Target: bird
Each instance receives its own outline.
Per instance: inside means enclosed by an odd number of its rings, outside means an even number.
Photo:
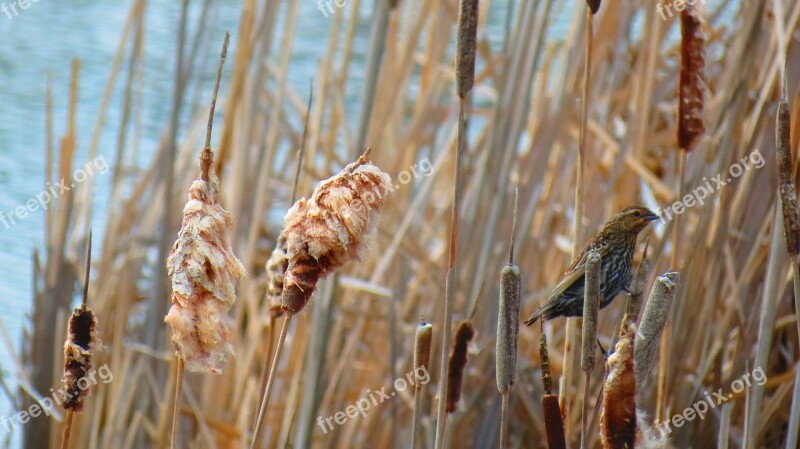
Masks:
[[[601,257],[600,290],[601,294],[600,309],[604,308],[623,290],[627,290],[631,276],[631,267],[638,234],[652,221],[660,217],[656,214],[643,206],[635,205],[623,209],[612,216],[601,229],[587,244],[570,266],[550,295],[546,303],[525,321],[525,325],[529,326],[541,318],[545,321],[560,317],[574,317],[583,315],[585,269],[588,256],[593,251],[599,253]]]

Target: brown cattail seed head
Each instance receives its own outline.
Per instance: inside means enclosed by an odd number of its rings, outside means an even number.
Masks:
[[[367,152],[355,162],[348,165],[338,174],[318,184],[310,199],[301,198],[287,213],[284,220],[287,245],[287,256],[288,262],[282,295],[282,311],[293,315],[301,311],[310,299],[319,278],[331,273],[344,265],[348,261],[359,258],[366,249],[376,230],[379,212],[383,207],[386,195],[392,190],[390,177],[370,162]]]
[[[587,256],[585,278],[584,301],[582,331],[582,346],[581,369],[586,372],[591,371],[595,364],[597,325],[601,293],[600,288],[600,280],[601,258],[599,253],[592,251]]]
[[[613,354],[609,357],[607,370],[608,374],[603,387],[603,400],[601,416],[601,440],[604,449],[629,449],[634,448],[637,414],[635,401],[636,381],[634,370],[634,340],[636,332],[635,324],[630,323],[621,333]]]
[[[430,361],[432,338],[432,324],[425,322],[421,322],[417,328],[415,336],[415,340],[413,364],[415,372],[422,369],[427,370]]]
[[[601,0],[587,0],[587,4],[593,15],[597,14],[601,5]]]
[[[656,279],[649,298],[646,304],[639,329],[636,335],[635,350],[635,375],[637,385],[642,385],[649,371],[652,361],[659,346],[661,334],[668,318],[670,309],[678,286],[679,274],[673,271],[669,271]]]
[[[477,30],[479,11],[479,0],[461,0],[458,19],[456,59],[456,81],[457,93],[460,98],[466,98],[473,86],[475,74],[475,66],[477,43]]]
[[[508,264],[501,272],[501,285],[498,318],[496,346],[496,381],[499,392],[504,394],[514,385],[516,375],[518,344],[521,285],[521,274],[518,266],[514,264]]]
[[[76,412],[82,411],[84,399],[89,393],[89,388],[81,388],[80,380],[86,378],[87,374],[92,368],[92,352],[97,349],[100,343],[96,335],[97,320],[93,312],[85,304],[73,311],[68,324],[68,336],[64,346],[65,364],[64,372],[61,381],[62,390],[68,395],[63,404],[65,409],[72,410]]]
[[[229,327],[226,313],[236,299],[235,284],[245,273],[245,269],[233,253],[230,246],[229,235],[232,225],[230,214],[218,202],[219,191],[217,178],[213,171],[213,164],[209,164],[209,180],[196,179],[189,189],[189,199],[184,208],[184,215],[181,230],[167,261],[168,272],[172,285],[172,306],[164,320],[172,327],[172,340],[176,348],[176,355],[184,360],[186,369],[197,372],[220,373],[226,363],[227,356],[234,351],[228,341]]]
[[[552,381],[551,372],[549,364],[549,359],[546,336],[542,328],[540,336],[540,343],[539,347],[540,351],[541,369],[541,373],[544,391],[549,395],[552,391]]]
[[[705,130],[702,118],[704,103],[705,78],[704,74],[705,54],[704,44],[705,38],[701,28],[701,19],[695,7],[687,4],[685,9],[681,13],[681,65],[679,91],[678,144],[680,148],[686,151],[691,151]]]
[[[287,247],[286,234],[282,231],[276,243],[276,247],[272,253],[266,264],[267,282],[267,300],[269,304],[270,312],[273,318],[279,318],[283,313],[281,306],[282,302],[282,295],[285,277],[288,266]]]
[[[793,179],[791,145],[790,140],[790,113],[788,103],[784,97],[779,104],[776,125],[776,141],[778,165],[779,184],[784,230],[784,236],[788,253],[795,264],[800,263],[798,255],[800,251],[800,215],[798,207],[795,184]]]
[[[455,334],[453,349],[449,359],[448,370],[447,372],[448,380],[446,396],[446,413],[454,413],[456,409],[461,396],[463,379],[463,374],[467,361],[467,351],[469,343],[475,335],[475,331],[470,321],[467,320],[460,323]]]
[[[559,403],[558,395],[552,394],[547,394],[542,397],[542,402],[545,426],[547,445],[547,449],[566,449],[566,443],[564,430],[563,419]]]

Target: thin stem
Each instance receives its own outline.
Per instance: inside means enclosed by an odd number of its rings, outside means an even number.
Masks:
[[[71,409],[66,411],[65,424],[62,436],[61,449],[68,449],[74,413]]]
[[[417,447],[420,436],[419,434],[421,433],[420,424],[422,412],[422,395],[421,391],[422,387],[418,381],[415,386],[414,397],[415,406],[414,407],[414,413],[412,426],[411,445],[411,449],[416,449]]]
[[[259,434],[261,429],[261,425],[268,405],[275,379],[275,375],[287,334],[289,325],[292,315],[286,313],[284,319],[279,337],[275,354],[270,369],[266,388],[263,395],[251,442],[250,449],[254,449],[259,439]]]
[[[224,38],[223,46],[220,54],[220,58],[210,105],[204,148],[201,157],[201,179],[205,181],[209,181],[209,170],[213,162],[213,154],[211,150],[211,141],[215,108],[219,88],[224,64],[227,57],[227,51],[230,34],[226,31]]]
[[[583,383],[583,406],[581,416],[581,449],[584,449],[589,447],[587,442],[588,428],[590,421],[587,417],[588,417],[590,410],[590,401],[588,400],[589,394],[589,383],[591,372],[586,370]]]
[[[448,380],[447,371],[448,351],[451,334],[452,316],[455,298],[456,280],[456,250],[458,234],[458,221],[460,205],[460,193],[462,157],[466,144],[466,122],[468,103],[470,96],[469,94],[464,98],[460,98],[458,110],[458,142],[456,152],[455,178],[451,218],[448,267],[446,282],[446,293],[440,367],[440,379],[438,392],[439,400],[437,414],[436,439],[436,449],[441,449],[445,431],[444,426],[446,422],[445,409],[446,402],[445,400]]]
[[[295,177],[293,187],[290,206],[295,203],[296,197],[302,165],[306,144],[309,124],[309,120],[311,113],[311,109],[313,98],[313,77],[310,81],[310,87],[308,100],[306,117],[304,123],[304,129],[300,149],[298,150],[298,154]]]
[[[509,260],[509,264],[514,264],[514,254],[515,238],[517,222],[518,210],[518,204],[519,190],[517,186],[515,186],[515,192],[513,213],[512,224],[512,228],[510,240]]]
[[[500,436],[499,449],[505,449],[507,446],[507,434],[509,406],[510,390],[509,390],[502,394],[501,422],[500,423]]]
[[[180,403],[183,385],[184,369],[184,362],[182,358],[178,357],[177,359],[176,382],[176,387],[173,408],[173,413],[170,448],[174,449],[178,446],[176,444],[180,407]]]
[[[92,233],[91,228],[89,231],[87,247],[86,265],[85,274],[84,288],[83,292],[82,305],[85,306],[87,305],[88,297],[88,292],[90,275],[91,259]]]

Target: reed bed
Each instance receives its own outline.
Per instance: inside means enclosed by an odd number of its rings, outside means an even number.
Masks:
[[[518,329],[517,371],[507,404],[506,448],[546,448],[546,424],[563,420],[568,447],[579,447],[582,422],[587,426],[585,448],[601,447],[601,411],[604,387],[616,385],[615,395],[639,410],[637,432],[684,410],[713,391],[732,392],[726,403],[672,431],[663,447],[780,448],[793,441],[800,417],[798,359],[800,348],[792,285],[794,253],[788,256],[781,220],[776,151],[776,115],[783,92],[788,92],[779,144],[798,148],[800,85],[799,3],[788,0],[709,3],[699,10],[705,41],[705,103],[700,113],[705,130],[689,148],[677,148],[680,63],[679,15],[662,18],[652,1],[604,2],[586,27],[587,9],[549,0],[510,2],[510,26],[501,43],[489,22],[506,14],[506,2],[483,0],[478,8],[474,85],[462,85],[463,66],[454,64],[459,4],[453,0],[400,0],[364,17],[360,0],[337,9],[314,75],[312,104],[288,82],[296,30],[304,25],[299,0],[243,0],[219,97],[214,167],[220,182],[220,202],[232,215],[231,247],[249,275],[238,283],[228,337],[234,354],[221,374],[185,374],[177,417],[180,448],[249,448],[265,385],[264,373],[278,347],[258,448],[409,448],[413,432],[417,448],[433,448],[437,438],[438,389],[455,330],[445,324],[468,320],[475,333],[466,350],[458,406],[447,415],[446,448],[498,448],[503,395],[494,387],[500,285],[497,274],[506,266],[510,236],[521,279],[521,317],[539,308],[570,262],[572,253],[616,211],[633,203],[664,209],[721,173],[726,183],[680,215],[649,228],[648,266],[640,293],[643,309],[658,276],[675,268],[681,278],[668,307],[664,348],[647,348],[648,371],[632,372],[629,358],[639,349],[637,313],[621,327],[627,304],[623,294],[599,313],[595,331],[602,346],[625,350],[582,374],[578,346],[569,346],[566,319]],[[208,116],[202,101],[195,111],[185,89],[200,78],[199,65],[215,68],[219,39],[200,27],[194,36],[181,28],[184,48],[176,58],[173,118],[190,107],[191,121],[170,120],[152,158],[140,171],[122,164],[110,185],[91,177],[47,210],[46,247],[35,255],[33,314],[23,353],[11,363],[21,390],[11,394],[14,403],[26,406],[60,382],[65,322],[77,293],[90,216],[105,217],[88,289],[104,350],[93,355],[93,366],[109,365],[114,381],[98,385],[71,424],[70,448],[161,448],[169,444],[177,365],[163,320],[170,303],[165,260],[180,228],[181,205],[195,177]],[[277,247],[290,198],[311,197],[315,186],[358,158],[370,146],[372,162],[391,177],[392,189],[380,189],[383,205],[376,234],[368,251],[317,283],[306,307],[293,311],[280,345],[274,341],[283,320],[276,319],[266,264]],[[75,149],[106,129],[131,125],[135,109],[118,124],[99,121],[94,131],[74,127],[81,68],[74,63],[71,86],[51,85],[53,98],[69,98],[69,116],[63,137],[49,128],[48,159],[58,163],[49,180],[64,177],[80,164]],[[147,1],[134,0],[109,83],[113,84],[125,64],[141,65],[141,54],[124,50],[144,37]],[[425,363],[431,384],[395,391],[395,382],[415,367],[415,336],[423,315],[434,329]],[[25,424],[25,448],[59,447],[64,413]],[[318,424],[383,388],[397,394],[340,423]],[[768,379],[733,394],[732,382],[759,367]],[[133,160],[124,134],[113,150],[91,144],[89,153],[114,151],[118,162]],[[545,390],[539,341],[546,337],[554,392]],[[89,199],[98,189],[111,189],[109,204],[93,211]],[[782,185],[800,169],[784,152]],[[580,162],[583,188],[576,217],[575,187]],[[359,114],[348,113],[347,98],[358,91]],[[557,15],[571,14],[568,29],[555,32]],[[751,167],[735,177],[728,171],[745,157]],[[604,364],[625,374],[621,380],[604,375]],[[457,211],[458,239],[451,239],[452,209]],[[516,231],[512,222],[515,187],[519,191]],[[451,304],[445,309],[447,273],[451,273]],[[591,64],[586,64],[586,41],[592,42]],[[184,11],[183,21],[203,20]],[[659,374],[666,385],[659,399]],[[592,98],[584,112],[580,98]]]

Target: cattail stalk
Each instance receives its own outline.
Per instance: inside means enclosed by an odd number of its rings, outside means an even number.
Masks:
[[[75,309],[68,323],[68,336],[64,346],[65,365],[63,375],[61,380],[62,390],[68,394],[68,398],[64,401],[63,405],[66,410],[65,423],[62,435],[61,449],[68,449],[73,419],[73,413],[83,411],[84,402],[90,391],[80,387],[80,380],[85,378],[92,369],[92,352],[100,347],[101,343],[96,335],[97,320],[94,314],[88,306],[88,291],[91,267],[91,256],[92,234],[90,229],[88,237],[85,275],[82,302],[81,306]]]
[[[215,107],[230,36],[226,31],[223,43],[210,105],[204,147],[200,156],[200,178],[192,183],[189,194],[189,201],[184,209],[184,220],[178,239],[167,260],[168,271],[173,287],[172,300],[173,304],[165,320],[172,328],[177,357],[176,382],[170,443],[173,449],[177,447],[177,433],[184,371],[187,363],[191,371],[219,373],[224,368],[226,356],[233,351],[227,340],[228,329],[223,315],[235,300],[235,282],[245,274],[244,268],[232,252],[226,239],[231,227],[230,215],[219,204],[219,186],[213,167],[213,152],[211,148],[211,140]]]
[[[638,386],[643,385],[653,360],[659,340],[668,318],[672,303],[677,291],[679,276],[678,272],[668,271],[656,279],[645,307],[635,342],[635,379]]]
[[[614,353],[608,358],[607,367],[608,374],[604,383],[601,420],[601,441],[603,449],[630,449],[634,448],[636,433],[636,385],[634,356],[636,332],[636,328],[633,323],[629,323],[621,330],[619,340],[616,345]]]
[[[785,90],[778,107],[776,126],[776,153],[778,161],[779,193],[783,221],[784,237],[788,254],[792,262],[792,267],[795,307],[796,313],[800,312],[800,214],[798,207],[796,188],[792,169],[793,165],[790,137],[791,133],[791,117]],[[796,320],[799,339],[800,337],[800,320]]]
[[[680,72],[677,141],[679,150],[677,199],[682,200],[684,193],[686,162],[687,154],[692,151],[705,131],[703,119],[705,80],[704,70],[705,60],[705,39],[701,26],[701,19],[694,5],[687,4],[685,9],[681,12],[681,61]],[[662,420],[665,402],[667,395],[666,373],[669,364],[668,343],[671,329],[668,324],[662,336],[660,348],[661,358],[658,381],[657,394],[656,421]],[[674,219],[670,265],[674,269],[679,269],[679,256],[683,219],[679,213]]]
[[[413,363],[415,374],[422,370],[427,371],[430,359],[432,340],[432,324],[422,321],[417,328],[415,336],[414,354]],[[423,385],[416,381],[414,393],[414,398],[415,402],[411,441],[411,449],[417,449],[421,431],[420,423],[422,412],[422,391]]]
[[[545,394],[542,398],[542,403],[547,445],[548,449],[566,449],[566,442],[563,419],[559,402],[558,394],[552,394],[552,382],[546,338],[543,327],[543,318],[540,322],[542,326],[540,337],[540,352],[542,379]]]
[[[455,175],[451,215],[448,266],[445,290],[445,305],[442,329],[442,350],[440,364],[440,374],[447,370],[447,348],[450,338],[457,277],[457,265],[456,252],[458,237],[458,221],[460,213],[462,166],[463,155],[466,149],[468,108],[475,75],[475,61],[477,49],[477,30],[479,10],[479,0],[461,0],[459,9],[456,57],[456,90],[459,97],[458,116],[457,143],[455,163]],[[441,449],[445,430],[445,404],[444,400],[448,387],[448,376],[441,376],[438,388],[439,403],[437,410],[437,420],[435,442],[435,449]]]
[[[600,300],[600,280],[601,258],[599,253],[592,251],[587,256],[585,278],[582,336],[581,368],[584,372],[584,388],[582,413],[581,438],[581,447],[586,449],[588,427],[589,403],[587,399],[589,395],[589,384],[591,372],[595,364],[598,319]]]
[[[291,207],[284,218],[284,228],[279,238],[286,241],[286,267],[281,296],[281,311],[284,315],[284,319],[264,391],[260,403],[250,447],[255,448],[259,439],[261,425],[269,403],[277,366],[281,356],[291,318],[304,309],[314,292],[317,282],[323,277],[331,274],[348,262],[360,258],[365,251],[377,230],[378,217],[386,199],[382,192],[390,191],[392,179],[369,160],[369,148],[356,161],[346,166],[337,175],[318,183],[310,199],[302,198]]]
[[[641,305],[641,297],[646,286],[647,274],[649,270],[649,264],[647,260],[647,256],[649,245],[649,237],[645,242],[645,246],[642,258],[636,271],[631,278],[630,289],[627,298],[625,315],[623,318],[623,327],[627,321],[636,323],[638,318]]]
[[[515,189],[515,200],[513,213],[509,262],[501,271],[501,283],[498,316],[496,347],[496,381],[498,390],[502,396],[502,401],[499,448],[504,449],[507,445],[507,437],[510,391],[515,382],[517,362],[521,291],[521,275],[519,267],[514,263],[514,238],[516,230],[518,198],[518,189]]]

